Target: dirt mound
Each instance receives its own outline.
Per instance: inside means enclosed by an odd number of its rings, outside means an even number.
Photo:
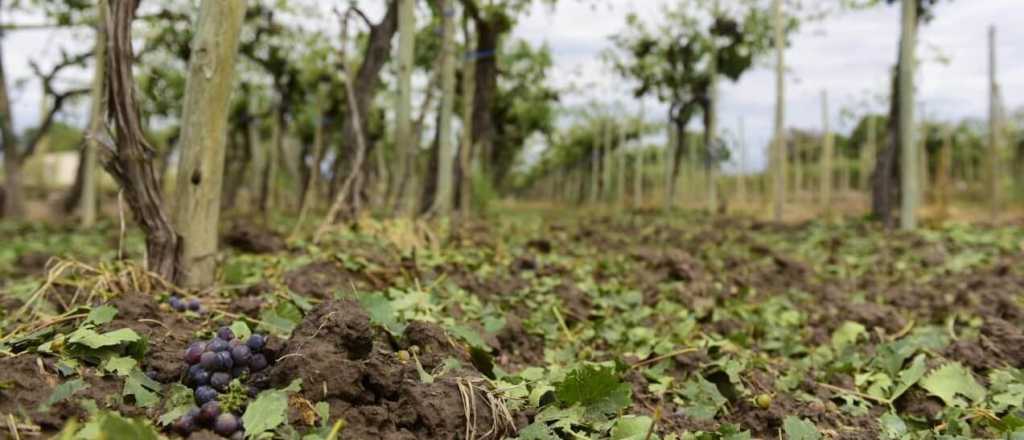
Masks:
[[[355,301],[326,301],[310,313],[296,329],[277,362],[267,374],[270,386],[281,387],[300,377],[303,382],[302,396],[310,401],[327,401],[330,405],[332,419],[346,419],[345,437],[350,438],[411,439],[466,438],[468,418],[475,421],[468,429],[476,431],[476,438],[499,438],[508,432],[509,420],[493,417],[492,403],[498,402],[480,387],[479,374],[461,369],[440,374],[437,368],[448,356],[462,357],[441,329],[426,323],[411,323],[400,343],[371,325],[369,317]],[[437,377],[427,381],[421,380],[417,358],[426,370],[434,370]],[[474,403],[470,409],[475,418],[467,417],[466,396]],[[420,354],[414,357],[407,357],[398,352],[404,349]],[[496,426],[497,430],[484,435]],[[410,350],[414,344],[419,350]]]
[[[342,267],[337,263],[329,261],[321,261],[312,263],[293,270],[284,275],[285,284],[294,292],[320,299],[330,299],[337,292],[347,292],[373,290],[373,285],[358,275]]]
[[[260,229],[250,226],[237,226],[224,235],[223,240],[224,244],[243,252],[258,254],[276,253],[286,249],[287,245],[283,237],[273,231],[264,229]]]
[[[511,313],[506,315],[506,322],[503,328],[496,333],[497,344],[497,362],[508,370],[514,371],[523,366],[534,365],[543,361],[545,342],[542,336],[529,333],[523,325],[522,320],[516,315]]]
[[[108,397],[120,395],[123,382],[115,378],[101,377],[89,368],[83,369],[86,374],[80,379],[87,385],[72,396],[55,403],[48,407],[44,407],[58,385],[66,380],[58,374],[53,364],[54,360],[30,355],[15,356],[0,359],[0,369],[3,373],[0,385],[0,416],[12,415],[16,417],[27,416],[46,433],[53,433],[63,428],[67,420],[74,418],[82,419],[88,416],[87,412],[80,404],[81,399],[91,399],[102,408],[109,408],[113,404],[113,408],[128,416],[135,416],[141,413],[140,409]]]

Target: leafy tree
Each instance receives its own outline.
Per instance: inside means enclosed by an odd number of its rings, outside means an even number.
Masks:
[[[637,84],[633,91],[636,97],[652,96],[669,106],[668,119],[677,132],[684,132],[691,119],[699,112],[704,114],[705,128],[713,124],[713,76],[720,75],[735,81],[753,66],[755,59],[770,50],[770,14],[753,4],[739,3],[733,8],[720,8],[716,5],[711,10],[695,8],[691,1],[664,8],[662,15],[665,20],[654,26],[644,23],[634,14],[627,16],[625,31],[611,38],[616,48],[608,56],[616,72],[624,78],[635,80]],[[675,184],[685,150],[683,137],[676,137],[670,181],[669,197],[673,197]],[[714,135],[706,130],[707,141],[701,156],[710,169],[726,159],[725,153],[707,147],[719,143],[710,141]]]
[[[34,61],[30,62],[33,71],[42,86],[44,98],[51,103],[44,113],[40,124],[32,131],[19,136],[15,131],[8,88],[8,80],[4,67],[3,50],[0,46],[0,142],[2,146],[0,152],[3,156],[5,177],[3,192],[0,198],[0,216],[21,217],[24,213],[24,197],[21,179],[23,165],[35,152],[44,139],[66,103],[75,97],[88,93],[89,89],[74,87],[68,88],[59,86],[62,73],[75,66],[83,66],[92,55],[91,51],[78,54],[62,51],[59,59],[50,69],[44,69]],[[86,15],[90,5],[79,2],[57,3],[34,1],[15,1],[5,5],[10,9],[31,8],[36,11],[42,11],[51,26],[63,26],[71,23],[73,18]],[[0,23],[0,27],[18,30],[18,25],[14,23]],[[4,3],[0,1],[0,9],[4,9]]]

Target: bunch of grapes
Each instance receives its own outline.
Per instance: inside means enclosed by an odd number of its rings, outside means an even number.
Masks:
[[[184,352],[184,361],[189,365],[186,376],[186,384],[193,388],[197,406],[175,423],[173,428],[184,437],[199,428],[212,428],[214,432],[229,438],[242,438],[244,433],[239,416],[228,411],[222,411],[222,397],[228,396],[229,386],[234,379],[243,379],[252,373],[258,372],[268,367],[268,361],[262,352],[266,344],[266,337],[259,334],[253,334],[244,341],[236,337],[229,327],[221,327],[213,339],[193,343]]]
[[[203,309],[198,299],[194,298],[186,300],[176,295],[171,295],[168,302],[172,309],[178,312],[183,312],[187,310],[199,312]]]

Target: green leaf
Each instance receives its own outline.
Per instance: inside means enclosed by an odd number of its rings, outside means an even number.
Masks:
[[[833,347],[837,352],[855,344],[860,336],[866,334],[866,328],[862,324],[851,321],[846,321],[833,333],[831,341]]]
[[[281,303],[273,309],[265,310],[261,315],[260,320],[264,323],[263,328],[267,331],[279,335],[288,336],[302,319],[302,315],[298,308],[289,301],[286,301]]]
[[[714,418],[727,401],[727,400],[720,392],[717,386],[698,375],[686,382],[681,394],[686,398],[687,404],[683,410],[687,416],[703,420],[710,420]]]
[[[390,301],[385,295],[378,293],[369,293],[358,297],[359,304],[367,311],[372,323],[379,325],[394,334],[400,333],[405,329],[399,323],[397,319],[397,315],[391,305]]]
[[[880,423],[882,430],[886,436],[886,438],[895,440],[900,439],[907,434],[907,427],[905,422],[897,415],[890,413],[886,413],[879,418]]]
[[[566,406],[579,404],[587,408],[587,414],[614,414],[631,404],[631,387],[627,384],[622,382],[612,367],[602,367],[587,365],[570,372],[563,381],[555,384],[555,397]]]
[[[85,322],[98,326],[110,322],[117,315],[118,311],[115,307],[107,305],[93,308],[88,315]]]
[[[261,434],[273,430],[285,422],[287,415],[287,408],[288,400],[287,395],[284,391],[278,390],[268,390],[259,394],[257,398],[249,405],[242,417],[242,422],[246,429],[246,434],[248,438],[255,438]]]
[[[107,372],[114,373],[122,377],[128,376],[137,365],[138,363],[136,360],[129,357],[111,357],[103,364],[102,369]]]
[[[460,338],[469,344],[470,346],[486,350],[490,349],[486,343],[481,337],[477,331],[468,327],[460,325],[453,325],[447,328],[447,329],[451,334]]]
[[[948,406],[963,407],[968,406],[967,402],[956,396],[960,395],[969,398],[973,403],[985,398],[986,390],[974,378],[970,372],[958,362],[946,364],[932,372],[920,382],[920,386],[933,395],[943,400]]]
[[[100,434],[101,438],[108,439],[158,440],[159,435],[153,426],[143,420],[131,419],[127,419],[115,413],[105,413],[99,420]]]
[[[894,401],[907,391],[911,387],[919,382],[926,372],[927,368],[924,355],[918,355],[909,367],[899,373],[899,379],[898,384],[889,398],[889,402]]]
[[[169,386],[168,390],[164,394],[164,408],[170,408],[158,418],[158,424],[162,426],[169,425],[185,414],[195,406],[193,391],[189,388],[179,383],[174,383]]]
[[[653,422],[651,418],[644,416],[627,415],[620,418],[616,423],[611,432],[611,440],[646,440],[648,431],[650,431]],[[654,439],[659,438],[653,434],[650,438]]]
[[[230,327],[234,335],[239,339],[245,341],[250,335],[251,337],[252,332],[248,325],[243,320],[237,320],[232,323]]]
[[[79,344],[90,348],[95,349],[120,345],[127,342],[135,342],[142,339],[134,330],[125,328],[101,334],[90,328],[85,327],[78,329],[70,334],[67,341],[72,344]]]
[[[89,388],[89,385],[81,379],[75,379],[73,380],[67,381],[58,385],[47,399],[47,400],[40,405],[39,410],[42,412],[48,411],[51,406],[67,399],[79,391]]]
[[[788,440],[817,440],[821,439],[821,435],[817,430],[814,424],[804,420],[795,416],[786,416],[783,422],[783,430]]]
[[[561,440],[555,433],[547,424],[540,422],[535,422],[520,430],[519,433],[518,440]]]
[[[326,426],[329,420],[330,414],[330,403],[322,401],[317,403],[314,407],[315,412],[318,416],[320,426]]]
[[[126,379],[122,395],[133,397],[137,406],[145,408],[152,406],[160,401],[160,397],[158,393],[161,388],[161,384],[147,377],[140,369],[135,369]]]

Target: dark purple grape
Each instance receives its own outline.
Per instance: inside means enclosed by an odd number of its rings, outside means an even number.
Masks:
[[[200,362],[200,358],[206,348],[206,344],[202,342],[197,342],[192,344],[186,349],[183,357],[185,361],[190,365],[196,364]]]
[[[213,400],[203,404],[197,417],[197,420],[205,424],[212,424],[221,412],[220,405],[217,400]]]
[[[222,371],[230,371],[234,366],[234,362],[232,358],[231,353],[227,351],[217,352],[216,354],[219,360],[221,368],[219,369]]]
[[[235,366],[246,366],[250,363],[252,356],[250,348],[246,345],[239,345],[232,348],[230,351]]]
[[[207,348],[209,351],[218,352],[224,351],[229,349],[229,343],[225,340],[219,338],[215,338],[208,344]]]
[[[145,374],[148,378],[153,380],[157,380],[159,374],[157,371],[153,369],[148,369]]]
[[[204,352],[201,356],[199,364],[202,368],[208,371],[217,371],[221,369],[220,366],[221,364],[220,359],[217,353],[208,351],[209,352]]]
[[[230,374],[223,372],[218,372],[212,374],[210,378],[210,385],[217,390],[221,392],[226,391],[230,382],[232,378]]]
[[[244,378],[250,374],[250,368],[247,366],[237,366],[232,369],[231,374],[234,378]]]
[[[261,350],[264,346],[266,342],[266,338],[260,334],[253,334],[247,339],[246,344],[252,352],[257,352]]]
[[[201,304],[199,300],[195,298],[191,298],[187,303],[187,308],[192,311],[199,311],[201,308]]]
[[[222,340],[228,342],[226,341],[231,341],[234,337],[234,333],[230,328],[225,326],[218,329],[217,333],[217,337]]]
[[[172,308],[176,311],[181,312],[186,310],[186,306],[185,302],[180,299],[176,297],[172,297],[169,303]]]
[[[205,404],[216,399],[219,393],[214,389],[208,386],[199,386],[195,391],[195,397],[197,402],[201,405]]]
[[[189,377],[193,386],[197,386],[208,385],[211,379],[211,374],[206,370],[200,367],[194,370],[190,369],[190,373]]]
[[[260,389],[255,386],[251,385],[250,384],[247,388],[247,395],[251,398],[256,398],[260,391]]]
[[[174,422],[173,427],[174,431],[186,438],[188,436],[195,430],[195,421],[193,417],[189,415],[185,415],[180,418]]]
[[[237,417],[229,413],[221,413],[216,419],[214,426],[214,431],[219,434],[225,436],[229,436],[235,433],[239,429],[240,425]]]
[[[258,372],[266,368],[268,364],[267,360],[263,354],[257,354],[253,355],[249,365],[250,369],[254,372]]]

